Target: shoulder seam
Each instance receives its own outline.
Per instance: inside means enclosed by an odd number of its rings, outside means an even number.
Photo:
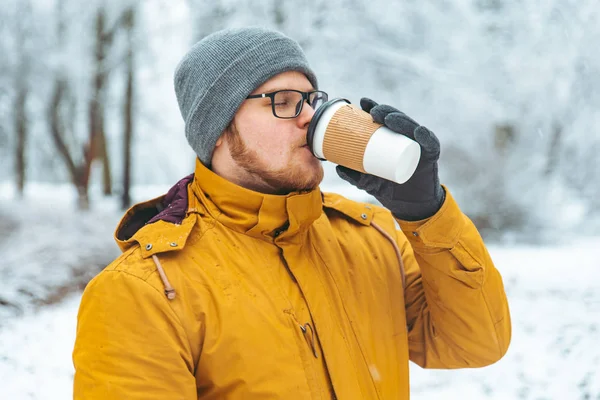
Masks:
[[[110,263],[111,269],[106,269],[101,272],[110,271],[117,271],[115,268],[119,267],[122,263],[128,259],[136,249],[137,248],[139,248],[139,244],[133,246],[127,250],[119,256],[119,260],[116,264],[112,265],[112,267]],[[117,270],[120,271],[122,270]]]

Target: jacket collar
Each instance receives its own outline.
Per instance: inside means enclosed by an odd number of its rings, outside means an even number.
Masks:
[[[197,159],[194,179],[190,186],[195,196],[204,206],[210,215],[224,225],[233,230],[264,240],[273,241],[275,237],[290,237],[306,231],[310,226],[322,213],[322,197],[319,188],[312,191],[300,193],[296,192],[285,195],[272,195],[256,192],[239,186],[221,177],[206,167]]]

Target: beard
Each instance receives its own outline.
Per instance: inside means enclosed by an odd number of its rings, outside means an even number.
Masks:
[[[311,191],[318,187],[324,176],[324,171],[320,161],[315,157],[312,158],[309,164],[303,164],[294,160],[286,167],[279,169],[275,169],[269,168],[268,164],[260,158],[254,150],[248,148],[242,139],[233,122],[224,132],[224,138],[228,144],[231,156],[238,166],[244,170],[261,186],[268,186],[274,194],[284,195],[293,192],[304,192]]]

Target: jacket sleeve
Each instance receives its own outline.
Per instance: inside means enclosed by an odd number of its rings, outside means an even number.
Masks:
[[[101,399],[163,399],[196,400],[197,396],[192,359],[187,339],[179,320],[163,293],[143,279],[124,270],[107,269],[91,281],[84,292],[79,309],[77,330],[73,358],[75,368],[74,385],[74,399],[90,400]]]
[[[435,215],[423,221],[411,222],[397,220],[404,234],[399,234],[406,276],[405,301],[410,358],[415,363],[425,368],[445,368],[482,367],[498,361],[507,351],[511,334],[511,325],[508,304],[501,277],[494,265],[482,239],[473,223],[460,210],[448,190],[443,206]]]

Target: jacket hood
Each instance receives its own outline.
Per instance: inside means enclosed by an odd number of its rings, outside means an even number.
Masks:
[[[179,181],[164,195],[148,201],[134,205],[123,216],[115,231],[115,239],[122,251],[128,250],[135,241],[149,252],[148,256],[159,251],[153,251],[155,244],[148,240],[150,236],[157,237],[156,229],[148,230],[149,225],[160,230],[165,234],[165,228],[174,226],[181,227],[188,212],[189,204],[188,186],[193,179],[194,174],[190,174]],[[165,237],[172,240],[168,242],[170,248],[180,247],[176,239],[181,239],[181,234],[186,232],[181,229],[177,229],[177,238],[170,234]],[[174,242],[179,246],[173,246]]]

